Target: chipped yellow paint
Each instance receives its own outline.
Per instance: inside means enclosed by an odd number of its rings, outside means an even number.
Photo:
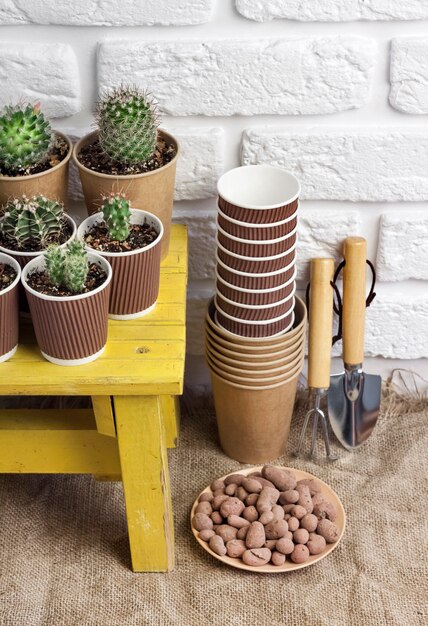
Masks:
[[[92,396],[92,405],[95,417],[96,425],[98,433],[107,436],[116,437],[116,434],[114,418],[112,406],[112,400],[110,396]]]
[[[160,396],[161,408],[165,425],[166,433],[166,444],[168,448],[173,448],[176,446],[179,433],[180,409],[178,396]]]

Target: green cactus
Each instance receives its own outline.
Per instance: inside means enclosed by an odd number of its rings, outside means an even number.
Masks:
[[[23,173],[34,166],[43,163],[47,158],[53,143],[53,132],[49,122],[40,110],[40,105],[27,104],[22,106],[6,106],[0,116],[0,168],[15,174]]]
[[[64,256],[64,285],[73,293],[80,293],[84,288],[88,273],[88,260],[84,245],[82,242],[75,240],[68,244]]]
[[[119,241],[123,241],[128,238],[130,231],[130,222],[131,214],[129,201],[122,195],[112,195],[105,199],[101,208],[108,231],[110,239]]]
[[[156,149],[159,120],[157,106],[155,102],[148,93],[138,88],[125,85],[106,93],[98,103],[96,110],[96,119],[99,129],[99,139],[101,147],[106,154],[113,160],[126,165],[140,165],[145,163],[154,153]]]
[[[19,248],[26,249],[29,244],[38,245],[42,249],[59,237],[64,224],[64,207],[62,203],[47,198],[43,196],[35,196],[29,199],[25,196],[9,201],[5,207],[4,218],[0,224],[0,233],[6,238],[15,242]]]
[[[45,256],[46,271],[48,275],[50,281],[53,286],[59,287],[63,284],[64,280],[64,263],[62,249],[58,246],[52,246],[47,249],[44,256]]]

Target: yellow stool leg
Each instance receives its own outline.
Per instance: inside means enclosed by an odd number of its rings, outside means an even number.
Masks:
[[[179,400],[179,396],[160,396],[161,409],[166,431],[166,444],[168,448],[172,448],[176,447],[179,434],[180,411]]]
[[[117,436],[125,498],[132,563],[133,570],[137,572],[150,571],[168,571],[174,567],[174,540],[172,508],[165,437],[165,429],[160,408],[160,402],[158,396],[115,396],[114,402]]]

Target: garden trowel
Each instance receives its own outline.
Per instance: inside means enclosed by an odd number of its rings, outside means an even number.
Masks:
[[[372,432],[377,420],[380,407],[381,391],[381,376],[363,373],[365,316],[366,300],[366,240],[360,237],[350,237],[345,240],[344,248],[343,291],[343,356],[345,372],[331,377],[328,399],[328,408],[331,427],[338,440],[346,449],[355,449],[365,442]]]

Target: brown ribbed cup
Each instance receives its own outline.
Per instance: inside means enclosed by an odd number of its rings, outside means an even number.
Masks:
[[[281,221],[295,213],[298,207],[298,199],[296,199],[290,203],[282,206],[271,209],[248,209],[231,203],[219,196],[218,203],[221,210],[225,215],[238,221],[257,224],[269,224]]]
[[[219,243],[227,250],[235,254],[247,257],[268,257],[283,254],[293,247],[297,240],[297,233],[290,234],[278,241],[267,241],[261,244],[258,240],[248,241],[233,239],[219,229],[217,235]]]
[[[131,223],[143,224],[146,220],[158,231],[158,238],[151,244],[143,248],[127,253],[113,253],[93,250],[108,260],[112,267],[113,273],[109,310],[109,316],[118,319],[124,319],[142,316],[155,305],[159,291],[162,242],[164,230],[161,220],[154,215],[143,210],[131,209]],[[85,219],[79,227],[78,232],[78,238],[84,240],[85,233],[96,223],[103,222],[103,214],[99,212]],[[89,251],[93,249],[86,246]]]
[[[293,312],[282,319],[275,322],[264,324],[258,324],[258,325],[239,322],[238,320],[233,320],[223,315],[220,310],[217,310],[216,315],[216,321],[226,330],[236,335],[253,338],[270,337],[286,331],[289,328],[293,321]]]
[[[27,296],[37,341],[40,349],[47,357],[60,360],[76,360],[89,358],[101,351],[107,342],[108,324],[108,310],[111,282],[111,269],[107,261],[98,255],[88,253],[89,262],[99,262],[108,273],[108,277],[102,288],[91,293],[69,298],[53,297],[46,299],[30,291],[26,283],[26,276],[28,272],[44,268],[44,257],[39,257],[31,262],[24,270],[22,280],[26,288]]]
[[[292,297],[288,297],[286,301],[279,304],[270,306],[265,308],[258,307],[252,308],[247,308],[245,305],[241,306],[239,304],[230,302],[222,298],[221,294],[217,293],[215,297],[215,303],[217,310],[225,313],[235,318],[244,320],[261,321],[277,318],[284,315],[288,312],[294,310],[294,301]]]
[[[296,250],[295,248],[279,256],[272,258],[267,257],[266,259],[258,258],[250,259],[230,253],[218,244],[218,250],[217,248],[218,257],[226,266],[237,271],[250,274],[254,273],[256,274],[269,273],[284,269],[294,263],[296,258]]]
[[[0,253],[0,263],[11,266],[16,270],[17,276],[11,285],[7,288],[0,291],[0,360],[17,346],[19,335],[19,297],[20,275],[20,270],[19,266],[14,259],[3,253]]]
[[[267,226],[249,226],[242,223],[236,223],[231,221],[219,211],[218,216],[218,225],[228,234],[235,237],[246,240],[270,240],[282,237],[293,231],[297,225],[297,211],[292,218],[285,222],[277,224],[270,224]]]
[[[270,274],[267,273],[258,275],[253,275],[250,273],[238,273],[231,268],[227,267],[224,263],[217,262],[217,272],[220,277],[228,283],[244,289],[252,290],[267,289],[277,287],[291,279],[295,272],[295,258],[291,264],[291,265],[278,273]],[[218,257],[221,261],[219,254]]]
[[[284,284],[284,286],[276,290],[256,291],[244,291],[240,290],[217,277],[216,286],[217,292],[230,300],[240,304],[253,305],[260,305],[273,304],[282,300],[292,293],[295,287],[295,281],[291,280]]]

